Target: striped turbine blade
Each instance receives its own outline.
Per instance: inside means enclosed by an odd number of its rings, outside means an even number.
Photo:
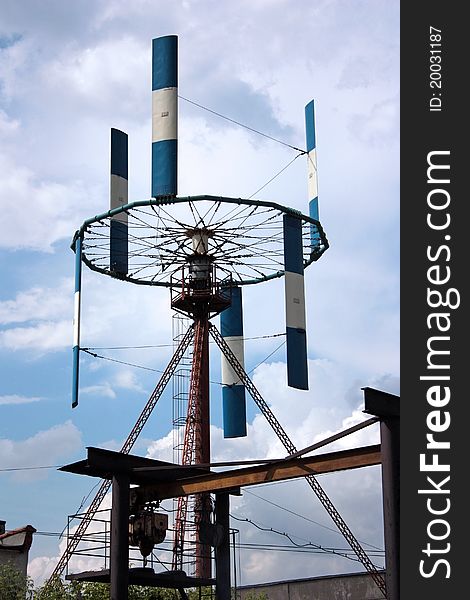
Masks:
[[[119,130],[112,128],[111,133],[110,205],[110,211],[128,203],[128,138],[127,134]],[[125,275],[128,271],[128,220],[127,213],[121,212],[111,217],[110,222],[110,270],[116,274]]]
[[[306,142],[307,146],[308,180],[309,212],[309,216],[315,220],[319,220],[318,187],[317,164],[316,138],[315,125],[315,105],[313,99],[305,107]],[[320,246],[320,237],[316,226],[311,224],[311,246],[313,251]]]
[[[224,355],[222,353],[222,384],[223,416],[224,438],[243,437],[247,435],[246,426],[246,409],[245,388]],[[223,311],[220,318],[221,334],[244,369],[244,349],[242,303],[242,292],[240,287],[233,287],[232,292],[232,302],[229,308]]]
[[[177,36],[172,35],[157,38],[152,41],[152,193],[152,197],[167,196],[176,196],[177,192],[177,133],[178,113],[178,43]]]
[[[304,279],[302,235],[302,223],[300,219],[289,215],[284,215],[283,219],[284,239],[285,291],[286,323],[287,365],[288,386],[304,390],[308,389],[306,326]]]

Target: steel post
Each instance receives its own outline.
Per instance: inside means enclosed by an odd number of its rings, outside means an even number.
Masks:
[[[110,600],[128,600],[129,558],[129,541],[128,537],[129,523],[129,476],[126,474],[114,474],[112,481],[112,496],[111,529],[110,572]]]
[[[389,417],[382,420],[380,426],[382,461],[382,476],[383,498],[386,576],[387,600],[399,600],[399,578],[400,574],[399,549],[400,538],[399,531],[399,518],[400,514],[399,499],[399,419],[395,417]]]
[[[224,492],[216,494],[215,510],[216,520],[216,525],[219,526],[222,533],[222,538],[216,548],[216,596],[217,600],[231,600],[230,563],[230,536],[229,509],[229,492]]]
[[[400,488],[400,450],[399,443],[400,439],[399,422],[399,397],[394,395],[370,388],[363,388],[365,399],[365,412],[380,417],[381,454],[382,458],[382,483],[386,576],[386,584],[387,600],[399,600],[400,594],[400,506],[399,502]]]

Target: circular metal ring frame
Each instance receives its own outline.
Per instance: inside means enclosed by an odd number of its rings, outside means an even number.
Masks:
[[[159,197],[127,204],[86,220],[75,235],[72,249],[78,236],[82,238],[82,260],[90,269],[112,277],[138,284],[154,286],[172,287],[172,277],[194,256],[193,237],[204,233],[208,245],[207,254],[219,273],[229,276],[235,285],[245,285],[254,284],[284,276],[283,215],[290,215],[302,221],[302,230],[304,269],[318,259],[330,246],[320,222],[294,209],[270,202],[247,199],[203,195],[183,197]],[[114,272],[110,267],[110,233],[112,220],[127,222],[128,234],[128,270],[126,274]]]

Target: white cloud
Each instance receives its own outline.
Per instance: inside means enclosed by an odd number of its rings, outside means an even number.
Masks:
[[[376,444],[380,443],[378,424],[373,424],[327,445],[323,451],[332,451],[345,449]],[[361,407],[354,410],[352,414],[343,419],[339,428],[334,430],[330,430],[324,431],[314,437],[313,443],[321,441],[333,435],[363,422],[370,418],[370,415],[365,415]]]
[[[28,576],[32,578],[36,587],[42,585],[50,576],[61,556],[54,557],[50,556],[40,556],[28,561],[28,571],[27,569]],[[64,551],[66,546],[65,544]]]
[[[381,100],[380,102],[371,107],[369,114],[365,115],[352,115],[350,128],[355,138],[364,143],[373,145],[389,143],[399,135],[399,104],[397,98]]]
[[[39,397],[29,397],[18,395],[4,395],[0,397],[0,405],[9,405],[24,404],[37,402],[43,399]]]
[[[54,243],[65,238],[71,238],[74,231],[80,223],[80,216],[85,216],[84,211],[89,204],[82,200],[97,196],[89,186],[78,180],[65,183],[50,179],[44,179],[28,167],[15,162],[10,158],[0,154],[0,182],[1,188],[2,218],[0,226],[0,249],[30,249],[52,253]]]
[[[15,298],[11,300],[0,301],[0,324],[8,324],[51,319],[52,317],[56,318],[70,316],[73,305],[73,283],[72,279],[63,279],[56,288],[48,288],[36,286],[25,291],[18,292]]]
[[[173,433],[171,430],[167,435],[159,439],[152,442],[147,449],[147,457],[169,462],[173,462]]]
[[[147,393],[145,389],[141,386],[135,373],[127,369],[120,369],[114,373],[111,381],[103,381],[94,385],[80,387],[80,393],[111,398],[113,399],[117,397],[117,390],[122,389],[134,391],[140,393]]]
[[[81,446],[81,434],[78,428],[69,420],[64,423],[53,427],[47,430],[41,431],[26,439],[19,441],[4,438],[0,438],[0,468],[17,468],[55,465],[78,450]],[[11,477],[15,480],[27,482],[47,478],[47,470],[28,470],[15,472]]]
[[[150,59],[148,42],[125,35],[101,41],[96,45],[85,47],[77,47],[67,53],[62,54],[44,68],[41,74],[42,83],[51,95],[68,96],[69,101],[82,110],[87,106],[92,107],[94,114],[101,110],[105,115],[109,110],[109,105],[119,99],[118,107],[122,115],[130,115],[134,118],[143,117],[148,107],[148,99],[141,91],[148,88]],[[132,79],[133,85],[128,84]]]
[[[142,393],[146,393],[146,391],[139,383],[138,378],[134,372],[127,369],[120,369],[113,379],[113,384],[117,387],[124,389],[135,391]]]
[[[15,119],[9,119],[7,113],[0,108],[0,134],[4,137],[14,134],[18,129],[20,125],[19,121]]]
[[[80,394],[88,394],[96,396],[108,397],[113,399],[116,398],[116,394],[108,382],[89,386],[80,387]]]
[[[143,345],[162,338],[171,341],[171,316],[169,302],[169,294],[167,290],[144,289],[140,286],[133,286],[93,273],[86,273],[83,278],[82,292],[81,347],[102,346]],[[72,346],[73,291],[70,279],[64,279],[55,287],[35,287],[18,293],[14,299],[0,301],[0,322],[6,326],[0,332],[0,348],[25,351],[34,356],[63,350]],[[144,392],[136,377],[128,368],[120,371],[113,381],[113,386]],[[133,354],[131,350],[126,356],[139,364],[154,360],[155,355],[149,351],[142,362],[142,354]],[[103,354],[119,359],[111,351]],[[20,326],[10,326],[17,323],[25,323]]]
[[[28,290],[19,291],[13,299],[0,301],[0,324],[5,326],[0,332],[0,347],[16,351],[26,351],[36,356],[48,352],[56,352],[72,345],[73,284],[71,278],[62,278],[56,287],[34,286]]]
[[[28,85],[28,79],[24,80],[19,77],[19,73],[30,66],[30,58],[34,50],[31,40],[26,40],[19,35],[17,38],[12,40],[12,43],[2,50],[2,59],[0,62],[0,79],[2,82],[2,94],[8,101],[19,95]]]
[[[71,345],[71,322],[62,320],[55,322],[49,321],[41,322],[37,325],[28,327],[16,327],[0,332],[0,347],[15,350],[26,350],[35,352],[39,349],[41,353],[61,350],[65,347]]]

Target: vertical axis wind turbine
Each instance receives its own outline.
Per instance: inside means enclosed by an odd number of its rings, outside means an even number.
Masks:
[[[127,134],[114,128],[111,132],[111,193],[109,211],[85,221],[75,235],[72,246],[76,254],[76,276],[73,396],[72,405],[77,407],[79,382],[81,263],[102,274],[137,284],[169,288],[172,309],[190,317],[192,323],[121,450],[129,452],[190,343],[194,339],[182,464],[210,465],[209,378],[209,334],[213,337],[222,352],[222,393],[224,438],[246,437],[246,390],[250,394],[290,454],[295,447],[244,371],[242,288],[283,277],[285,282],[287,363],[287,384],[302,391],[308,388],[304,270],[320,258],[330,245],[319,220],[313,100],[306,108],[307,153],[309,180],[309,215],[271,201],[205,195],[182,197],[177,195],[178,151],[178,36],[171,35],[154,39],[152,43],[152,152],[151,199],[128,202]],[[196,536],[193,566],[198,577],[211,577],[211,499],[209,493],[196,497],[194,523],[189,523],[187,501],[180,499],[176,515],[173,554],[173,569],[182,569],[189,527]],[[380,585],[380,576],[314,477],[309,475],[308,482],[361,561]],[[105,481],[89,509],[83,526],[77,531],[53,574],[60,574],[108,489]],[[221,334],[210,321],[220,313]]]

